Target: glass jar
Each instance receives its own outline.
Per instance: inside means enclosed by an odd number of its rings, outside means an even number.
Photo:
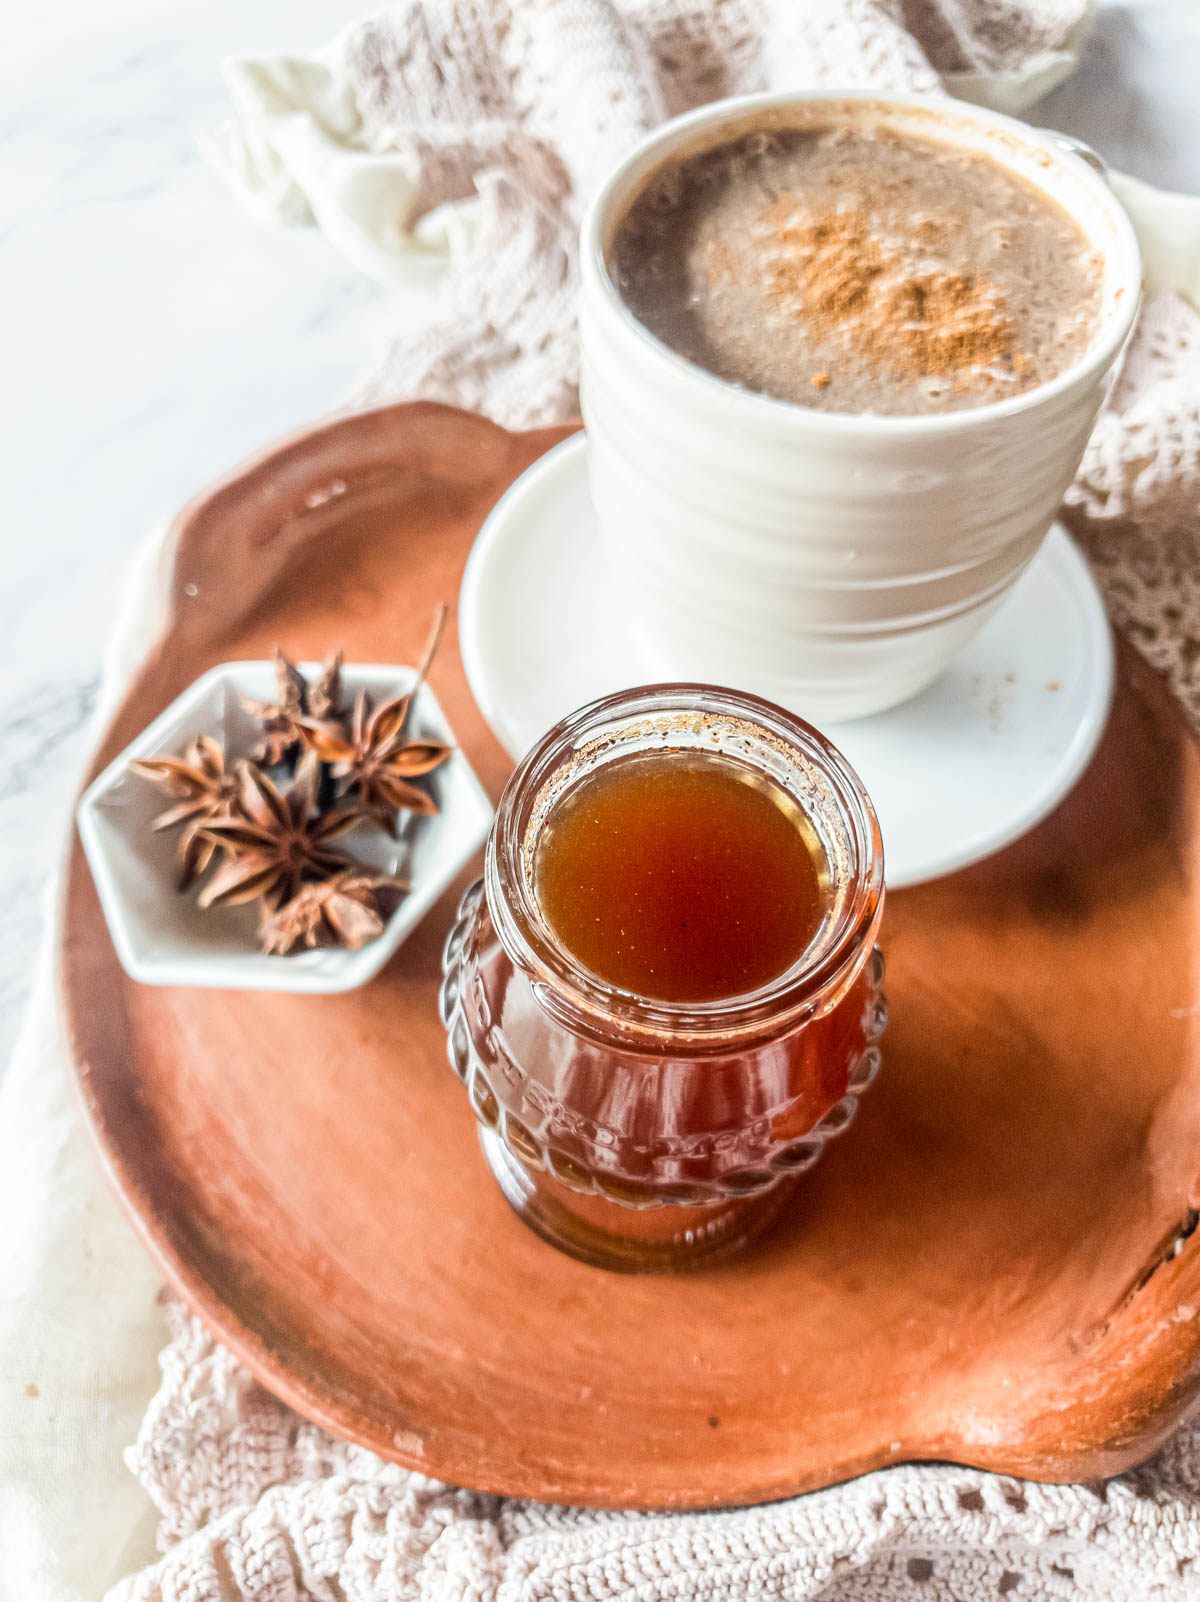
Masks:
[[[441,1003],[451,1065],[467,1088],[488,1162],[512,1207],[543,1238],[592,1264],[635,1271],[671,1270],[740,1246],[775,1216],[830,1137],[845,1129],[878,1067],[885,1020],[882,960],[874,945],[883,904],[883,864],[878,822],[861,782],[837,750],[804,721],[763,700],[708,686],[661,685],[620,693],[588,705],[552,729],[516,769],[504,791],[487,848],[484,878],[466,893],[446,945]],[[560,797],[600,766],[635,752],[715,751],[776,781],[800,803],[825,855],[822,921],[805,950],[783,974],[753,991],[712,1002],[667,1003],[614,988],[580,965],[556,938],[537,905],[533,868],[540,827]]]

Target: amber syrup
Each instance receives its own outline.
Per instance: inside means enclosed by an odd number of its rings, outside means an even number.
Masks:
[[[753,992],[786,972],[799,960],[820,928],[829,900],[828,863],[810,819],[790,792],[769,777],[724,755],[687,750],[636,753],[613,761],[589,773],[555,803],[540,830],[534,864],[534,886],[540,909],[555,937],[572,957],[606,984],[642,998],[673,1003],[712,1002]]]

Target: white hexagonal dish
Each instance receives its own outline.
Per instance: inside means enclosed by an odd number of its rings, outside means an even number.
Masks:
[[[128,772],[131,759],[180,754],[194,733],[215,737],[234,756],[247,754],[254,740],[254,724],[240,706],[239,693],[266,700],[274,698],[275,670],[270,660],[221,663],[192,684],[99,775],[78,803],[77,824],[117,954],[130,977],[147,984],[334,994],[355,988],[375,975],[482,845],[492,820],[492,806],[460,748],[428,780],[440,812],[432,817],[401,816],[398,842],[369,827],[354,831],[339,844],[371,870],[407,878],[412,883],[377,939],[359,950],[321,949],[271,957],[257,950],[254,906],[200,910],[193,892],[177,892],[177,833],[151,833],[150,823],[166,804],[160,789]],[[403,691],[415,675],[410,667],[351,664],[342,669],[347,700],[363,686],[377,703]],[[423,684],[412,713],[411,731],[455,745],[454,736],[432,691]],[[319,663],[300,664],[309,678],[320,673]]]

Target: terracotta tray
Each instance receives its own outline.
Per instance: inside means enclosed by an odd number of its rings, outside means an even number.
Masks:
[[[61,972],[84,1100],[106,1161],[147,1246],[177,1289],[272,1391],[335,1432],[437,1477],[483,1489],[603,1506],[695,1508],[771,1499],[905,1459],[953,1459],[1043,1480],[1106,1476],[1145,1456],[1194,1405],[1200,1386],[1200,1239],[1192,1236],[1200,1166],[1199,929],[1200,761],[1165,688],[1129,649],[1122,649],[1116,710],[1099,755],[1075,793],[1037,832],[986,865],[893,898],[884,926],[893,1018],[882,1073],[850,1134],[817,1166],[790,1219],[748,1257],[686,1278],[627,1278],[588,1268],[547,1248],[512,1217],[482,1163],[464,1095],[447,1066],[434,1004],[440,950],[458,887],[369,989],[325,999],[138,988],[119,970],[78,845],[72,858]],[[220,659],[266,655],[274,644],[313,658],[337,643],[362,660],[413,660],[436,598],[453,599],[474,533],[499,492],[560,433],[511,436],[474,416],[418,404],[338,423],[283,447],[185,511],[178,524],[171,622],[95,756],[101,766],[193,678]],[[471,701],[451,634],[432,682],[480,775],[498,793],[508,765]]]

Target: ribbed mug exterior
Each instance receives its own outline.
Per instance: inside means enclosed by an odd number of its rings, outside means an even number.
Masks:
[[[1054,137],[977,108],[923,100],[821,94],[747,97],[705,108],[659,130],[624,162],[592,206],[582,232],[582,400],[593,498],[609,563],[651,652],[670,675],[732,684],[781,703],[819,723],[869,714],[906,699],[932,680],[986,620],[1035,553],[1076,470],[1137,308],[1141,264],[1130,224],[1105,183],[1084,160],[1054,146]],[[660,343],[623,306],[603,264],[613,227],[647,176],[667,158],[729,137],[764,116],[860,117],[986,151],[1044,187],[1078,219],[1106,262],[1098,331],[1084,357],[1059,378],[1012,399],[949,414],[906,417],[826,413],[754,394],[702,371]]]

